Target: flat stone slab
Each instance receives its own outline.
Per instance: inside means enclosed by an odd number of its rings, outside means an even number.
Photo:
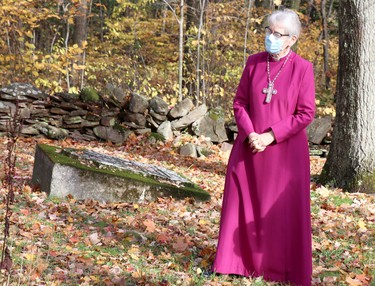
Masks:
[[[309,141],[314,144],[321,144],[321,143],[331,128],[332,126],[332,119],[329,115],[325,117],[321,118],[316,118],[307,128],[307,132]]]
[[[9,85],[0,89],[0,97],[4,99],[11,100],[15,100],[17,99],[22,101],[28,98],[39,99],[43,99],[47,98],[47,95],[32,85],[27,83],[13,83]]]
[[[63,149],[48,145],[42,144],[37,144],[36,149],[32,180],[34,184],[39,185],[42,191],[47,193],[49,196],[64,197],[71,195],[77,199],[92,199],[100,201],[123,202],[134,202],[151,201],[161,197],[172,197],[181,199],[188,197],[193,197],[198,200],[205,201],[210,199],[210,195],[205,191],[187,179],[181,176],[175,172],[162,167],[128,160],[117,157],[111,156],[88,150],[72,149]]]

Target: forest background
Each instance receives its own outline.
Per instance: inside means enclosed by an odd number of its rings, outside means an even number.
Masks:
[[[0,173],[3,183],[2,193],[6,199],[0,201],[0,215],[5,218],[2,242],[1,285],[242,285],[276,285],[259,279],[211,275],[209,271],[215,255],[227,157],[218,146],[211,146],[215,153],[201,160],[176,155],[177,146],[172,142],[158,142],[151,144],[145,137],[133,135],[121,146],[100,142],[76,142],[69,138],[58,141],[36,138],[1,137],[0,150],[0,164],[4,164],[4,174]],[[203,0],[1,0],[0,12],[0,86],[15,82],[25,82],[33,84],[47,93],[66,92],[78,93],[85,87],[93,87],[105,98],[108,83],[120,88],[129,94],[136,92],[149,97],[160,96],[172,105],[184,97],[190,97],[197,104],[205,103],[210,107],[222,107],[229,120],[232,116],[232,101],[247,55],[264,50],[264,20],[266,15],[281,5],[295,9],[299,14],[303,27],[303,33],[295,48],[297,53],[314,64],[316,83],[318,116],[326,114],[335,115],[334,106],[338,59],[338,12],[339,0],[245,0]],[[189,199],[180,201],[165,197],[151,203],[102,203],[91,200],[78,201],[71,197],[60,199],[48,197],[29,184],[32,173],[36,143],[58,144],[62,148],[82,147],[122,158],[163,166],[185,175],[202,188],[210,192],[211,202],[198,202]],[[311,285],[372,285],[374,275],[374,196],[358,193],[344,193],[341,188],[326,187],[311,181],[311,188],[314,269]],[[312,177],[320,175],[325,159],[311,156]],[[201,140],[184,136],[185,141]]]
[[[232,101],[247,55],[264,50],[264,21],[266,16],[281,4],[295,9],[299,14],[303,27],[302,35],[295,48],[297,53],[314,64],[316,80],[318,114],[333,113],[333,95],[335,90],[338,56],[337,13],[338,1],[330,0],[289,1],[189,0],[184,1],[155,0],[4,0],[0,10],[0,81],[3,85],[12,82],[29,82],[49,93],[65,91],[77,93],[84,87],[93,87],[105,97],[107,92],[105,87],[109,83],[126,91],[135,92],[151,97],[158,95],[172,105],[184,97],[191,97],[197,105],[203,103],[211,107],[222,107],[230,118]]]

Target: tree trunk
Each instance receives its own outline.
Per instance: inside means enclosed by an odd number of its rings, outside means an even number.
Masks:
[[[332,145],[321,178],[321,182],[330,182],[347,191],[357,191],[375,193],[375,69],[373,58],[375,50],[373,32],[375,17],[375,5],[372,0],[342,0],[339,6],[339,64],[337,90],[336,114]]]
[[[184,51],[184,59],[183,76],[184,80],[183,83],[183,87],[187,89],[189,95],[194,96],[196,95],[196,88],[197,90],[196,82],[196,78],[194,82],[193,75],[195,74],[196,77],[196,59],[194,59],[195,52],[191,49],[190,39],[195,36],[195,32],[191,30],[194,27],[198,28],[200,24],[199,22],[200,18],[199,13],[201,10],[200,4],[201,0],[185,0],[186,11],[185,20]]]
[[[314,0],[307,0],[308,2],[308,9],[307,9],[309,17],[309,22],[314,22],[316,19],[315,20],[316,16],[317,13],[316,8],[314,4]]]
[[[70,29],[70,25],[68,19],[65,20],[66,29],[66,33],[64,42],[65,46],[65,51],[66,57],[67,57],[69,45]],[[70,71],[68,66],[66,66],[66,81],[68,90],[70,90],[71,86],[71,82]],[[67,8],[69,6],[65,6],[67,10]],[[65,9],[64,7],[64,11],[65,13]]]
[[[186,20],[185,27],[186,31],[189,31],[190,28],[194,26],[196,26],[196,28],[199,24],[199,13],[198,13],[200,10],[200,0],[185,0],[186,8]]]
[[[248,56],[247,51],[247,45],[248,33],[250,22],[251,18],[250,20],[251,11],[253,3],[254,0],[248,0],[247,14],[246,21],[245,34],[244,39],[244,43],[243,60],[243,66],[247,65],[246,64],[247,56]]]
[[[329,58],[329,39],[327,21],[326,4],[326,0],[322,0],[321,5],[322,22],[323,30],[323,34],[322,32],[323,38],[323,55],[324,59],[323,62],[323,69],[325,77],[325,88],[329,90],[330,84],[330,77],[328,64]]]
[[[73,39],[74,43],[79,45],[80,47],[82,44],[82,42],[86,40],[87,32],[87,11],[88,7],[87,4],[87,0],[80,0],[77,9],[76,15],[74,18],[74,30]]]
[[[295,10],[299,10],[301,2],[301,0],[291,0],[290,8]]]
[[[184,51],[183,47],[184,37],[184,0],[180,0],[180,12],[179,31],[179,69],[178,67],[179,88],[178,101],[182,101],[183,95],[182,91],[183,79],[183,59]]]
[[[200,0],[200,13],[198,30],[197,39],[198,43],[197,50],[196,71],[196,105],[198,106],[201,100],[200,95],[201,91],[200,88],[201,74],[202,70],[201,65],[201,37],[204,21],[204,14],[206,6],[206,0]]]
[[[272,0],[255,0],[255,3],[254,3],[256,7],[262,7],[266,9],[270,9],[273,10],[272,8],[274,4],[274,1]]]
[[[100,41],[103,42],[104,42],[104,35],[105,19],[105,12],[103,8],[103,6],[101,2],[101,0],[99,0],[99,5],[100,3],[99,10],[100,27]]]
[[[79,47],[83,47],[83,43],[87,38],[87,17],[88,5],[87,0],[80,0],[77,9],[76,15],[74,18],[74,27],[73,42],[79,46]],[[83,83],[82,81],[84,70],[73,70],[73,76],[72,81],[74,86],[77,86],[81,80],[81,84],[80,88],[82,88]],[[85,61],[85,53],[83,52],[77,56],[77,61],[79,65],[83,65]]]

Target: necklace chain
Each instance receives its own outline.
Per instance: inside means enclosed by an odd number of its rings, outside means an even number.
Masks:
[[[287,57],[284,62],[280,69],[273,80],[274,81],[271,81],[270,74],[270,63],[269,59],[270,55],[268,53],[267,58],[267,71],[268,81],[269,85],[274,85],[274,83],[280,74],[282,70],[286,64],[292,52],[293,51],[290,51],[287,56]]]
[[[291,51],[290,51],[287,56],[281,67],[277,73],[273,81],[271,81],[270,76],[270,68],[269,59],[270,55],[268,53],[267,58],[267,70],[268,82],[268,86],[261,91],[265,94],[266,94],[265,103],[269,104],[271,100],[273,95],[277,94],[277,91],[278,90],[274,89],[274,83],[278,77],[289,59],[290,55],[291,55]]]

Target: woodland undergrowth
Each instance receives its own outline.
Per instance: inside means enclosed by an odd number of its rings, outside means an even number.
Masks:
[[[1,244],[11,262],[3,264],[1,285],[278,285],[259,278],[254,279],[222,275],[213,275],[209,272],[214,256],[218,233],[224,178],[228,154],[221,152],[219,146],[213,146],[214,155],[198,159],[180,156],[177,151],[178,145],[185,141],[199,143],[200,138],[182,137],[179,142],[149,142],[145,136],[131,136],[123,146],[116,146],[106,143],[90,142],[80,143],[68,139],[61,141],[19,137],[14,145],[11,137],[0,137],[1,170],[5,170],[4,164],[14,166],[10,184],[3,183],[1,193],[3,199],[0,204],[1,227],[9,230],[9,235],[2,231]],[[104,203],[91,200],[80,201],[71,196],[61,199],[48,197],[31,184],[35,147],[36,143],[46,143],[62,147],[85,148],[111,155],[166,167],[183,174],[210,193],[212,197],[210,202],[198,202],[191,199],[177,200],[170,198],[161,198],[154,202],[140,203]],[[375,196],[357,193],[348,193],[311,183],[311,197],[313,232],[313,285],[371,285],[374,274],[374,238]],[[318,175],[324,163],[324,158],[311,157],[311,175]],[[10,179],[6,170],[1,175],[3,182]],[[12,143],[12,160],[9,164],[9,147]],[[14,194],[14,200],[8,198],[10,191]],[[3,218],[8,219],[9,227],[5,224]]]

